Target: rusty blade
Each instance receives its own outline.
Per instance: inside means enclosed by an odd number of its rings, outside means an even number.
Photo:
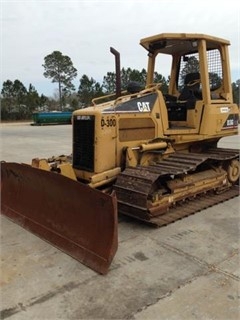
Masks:
[[[58,174],[31,167],[30,165],[3,162],[1,165],[1,212],[15,222],[45,240],[49,242],[71,256],[92,269],[102,274],[106,274],[109,268],[118,246],[117,221],[117,204],[116,197],[108,195]]]

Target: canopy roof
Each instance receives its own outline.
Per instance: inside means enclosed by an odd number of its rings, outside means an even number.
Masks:
[[[192,33],[194,34],[184,33],[164,33],[141,39],[140,44],[147,50],[152,53],[159,52],[167,54],[184,53],[189,53],[197,51],[197,40],[206,40],[208,50],[217,48],[221,45],[230,45],[230,42],[227,40],[203,34],[198,34]]]

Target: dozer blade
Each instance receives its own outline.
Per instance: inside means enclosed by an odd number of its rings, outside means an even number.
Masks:
[[[38,169],[24,164],[11,163],[1,162],[1,212],[16,223],[42,238],[97,272],[105,275],[117,250],[118,243],[117,224],[117,204],[116,197],[108,195],[65,177],[59,174]]]

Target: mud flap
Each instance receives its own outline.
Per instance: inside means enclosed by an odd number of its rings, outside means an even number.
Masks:
[[[59,174],[38,169],[24,164],[11,163],[1,162],[1,212],[16,223],[47,241],[58,248],[92,269],[102,274],[106,274],[117,250],[118,242],[117,201],[115,196],[111,196],[89,187],[81,183],[74,181]]]

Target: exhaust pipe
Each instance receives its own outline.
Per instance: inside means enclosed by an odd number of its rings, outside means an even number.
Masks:
[[[120,62],[120,53],[116,50],[114,48],[110,47],[110,51],[115,57],[115,62],[116,78],[116,97],[117,99],[120,95],[121,97],[121,79]]]

